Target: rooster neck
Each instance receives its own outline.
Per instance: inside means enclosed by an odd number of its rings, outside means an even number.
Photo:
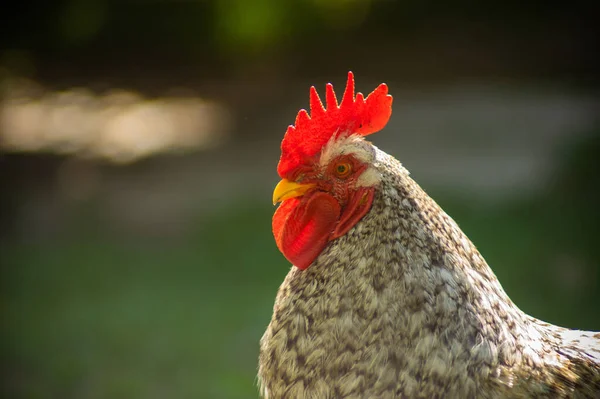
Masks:
[[[528,376],[528,384],[535,380],[534,375],[545,381],[534,388],[529,385],[523,388],[524,397],[536,392],[547,392],[553,381],[566,378],[559,371],[554,378],[541,371],[549,364],[555,364],[555,370],[562,370],[564,359],[555,350],[560,344],[564,329],[548,325],[526,315],[514,305],[481,255],[452,219],[411,179],[398,161],[377,149],[375,166],[382,176],[371,210],[345,235],[331,242],[306,271],[293,267],[283,283],[277,297],[272,321],[261,342],[261,363],[259,374],[264,390],[273,397],[343,397],[356,393],[376,397],[391,392],[400,397],[473,397],[483,390],[497,393],[488,397],[504,397],[509,389],[512,395],[524,375]]]
[[[409,177],[408,173],[397,160],[377,149],[376,167],[381,174],[381,181],[370,212],[346,235],[331,243],[317,259],[305,275],[296,272],[301,281],[319,282],[345,288],[338,291],[340,296],[372,298],[392,298],[407,313],[412,314],[425,312],[435,316],[435,323],[448,319],[449,324],[456,325],[454,318],[462,307],[492,323],[508,325],[527,324],[527,318],[512,302],[504,291],[495,275],[472,243],[448,215]],[[408,326],[422,327],[421,323],[409,323]],[[479,331],[480,336],[486,331]]]

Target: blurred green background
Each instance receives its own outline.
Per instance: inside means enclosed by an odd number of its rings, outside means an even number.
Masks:
[[[600,264],[599,239],[600,153],[598,26],[588,2],[450,2],[335,0],[120,0],[39,0],[4,6],[0,18],[0,285],[2,398],[257,398],[255,378],[259,339],[268,323],[276,290],[290,267],[277,250],[271,235],[271,191],[276,182],[279,141],[300,108],[308,106],[308,87],[314,83],[321,92],[330,80],[341,92],[348,69],[355,72],[358,91],[368,92],[385,80],[394,96],[394,113],[387,129],[371,137],[374,143],[403,162],[415,178],[461,226],[485,256],[514,302],[531,315],[567,327],[600,330]]]

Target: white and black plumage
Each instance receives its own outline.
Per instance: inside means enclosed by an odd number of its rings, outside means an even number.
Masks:
[[[287,225],[299,230],[290,218],[303,217],[299,211],[288,211],[283,222],[274,220],[274,230],[278,245],[284,254],[301,267],[292,267],[277,295],[272,319],[260,343],[259,380],[262,396],[269,399],[291,398],[600,398],[600,334],[566,329],[543,322],[525,314],[510,300],[485,260],[453,220],[423,191],[399,162],[364,139],[365,133],[343,130],[352,125],[341,123],[318,152],[294,158],[292,167],[281,167],[287,160],[285,144],[279,170],[285,182],[294,181],[292,190],[280,190],[274,200],[297,201],[289,207],[299,207],[326,189],[340,204],[339,219],[344,219],[344,209],[354,206],[347,191],[373,189],[369,209],[344,233],[317,245],[321,249],[307,260],[288,247],[290,242],[306,239],[296,233],[289,233],[295,240],[285,238]],[[330,165],[340,159],[347,161],[349,156],[355,176],[338,180]],[[312,132],[296,120],[296,133]],[[312,123],[318,123],[311,98]],[[332,108],[328,87],[327,112]],[[340,183],[347,186],[346,191],[339,189]],[[364,194],[358,204],[366,202]],[[320,186],[319,179],[329,183]]]

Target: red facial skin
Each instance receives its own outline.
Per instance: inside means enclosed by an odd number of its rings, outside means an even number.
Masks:
[[[366,170],[367,165],[358,161],[353,156],[342,155],[331,162],[326,171],[320,176],[313,172],[307,172],[304,167],[301,183],[313,183],[317,186],[300,197],[285,200],[276,211],[273,217],[272,227],[278,248],[291,263],[303,270],[309,267],[315,259],[322,251],[328,242],[346,234],[370,209],[374,195],[374,187],[354,187],[357,179]],[[337,169],[341,165],[345,165],[350,168],[348,172],[342,173]],[[301,173],[297,171],[296,176]]]

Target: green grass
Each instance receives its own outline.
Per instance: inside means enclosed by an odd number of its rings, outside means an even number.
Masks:
[[[82,235],[76,240],[35,246],[27,243],[14,244],[2,250],[3,270],[2,304],[4,319],[2,335],[3,364],[8,381],[4,386],[16,397],[96,398],[177,397],[243,398],[254,395],[258,340],[268,321],[276,289],[287,270],[287,264],[272,243],[270,237],[270,208],[246,208],[213,216],[186,240],[177,244],[160,245],[154,242],[127,244],[116,242],[106,235]]]
[[[255,382],[258,342],[269,320],[276,289],[289,269],[287,263],[277,250],[271,236],[270,223],[273,208],[268,205],[242,202],[198,218],[198,228],[176,243],[139,238],[126,242],[118,241],[108,232],[91,233],[83,228],[76,237],[44,244],[13,242],[1,249],[2,275],[2,357],[4,398],[245,398],[257,396]],[[598,259],[593,248],[577,247],[578,239],[566,216],[555,219],[552,206],[543,206],[544,199],[490,207],[481,206],[447,195],[442,198],[434,196],[476,243],[515,302],[524,310],[552,322],[581,328],[600,329],[600,318],[597,306],[600,296]],[[576,259],[583,275],[565,283],[565,267],[556,258],[564,255],[565,259]]]

